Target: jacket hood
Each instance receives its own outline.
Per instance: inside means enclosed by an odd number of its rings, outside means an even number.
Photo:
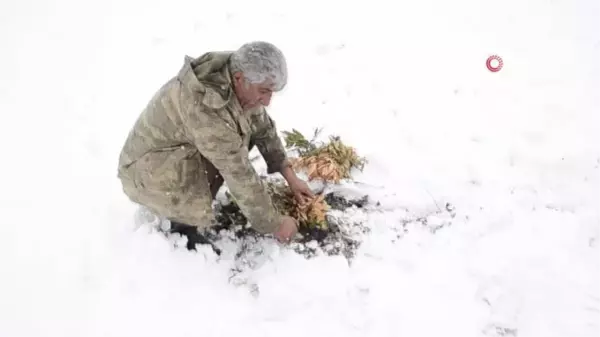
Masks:
[[[202,103],[209,107],[217,109],[224,107],[234,96],[228,62],[233,52],[221,51],[223,52],[208,52],[195,59],[189,56],[185,57],[184,64],[178,75],[179,80],[192,90],[203,94]]]
[[[199,81],[203,83],[220,87],[231,85],[231,80],[228,63],[233,52],[221,51],[223,52],[209,52],[191,61],[191,66],[195,75]]]

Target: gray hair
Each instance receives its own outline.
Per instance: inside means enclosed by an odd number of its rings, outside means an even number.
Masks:
[[[245,78],[251,83],[262,83],[270,79],[274,84],[276,92],[283,89],[287,83],[287,66],[285,58],[282,52],[271,43],[259,41],[243,44],[238,50],[234,52],[231,58],[231,64],[232,72],[239,72],[243,73]]]

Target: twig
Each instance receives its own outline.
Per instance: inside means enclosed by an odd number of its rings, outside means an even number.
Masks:
[[[320,133],[322,132],[323,128],[316,128],[314,132],[314,134],[312,140],[309,142],[314,145]]]
[[[430,196],[434,202],[434,203],[438,209],[439,212],[443,212],[442,211],[434,197],[432,195],[426,187],[425,189],[426,191]]]

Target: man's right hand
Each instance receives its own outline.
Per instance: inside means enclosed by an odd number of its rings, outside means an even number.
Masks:
[[[275,238],[279,241],[283,243],[288,243],[294,236],[298,230],[298,226],[297,221],[293,218],[289,216],[283,216],[280,224],[277,228],[274,233]]]

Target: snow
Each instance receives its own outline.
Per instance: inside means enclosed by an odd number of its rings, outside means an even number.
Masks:
[[[595,1],[523,1],[483,2],[474,0],[401,2],[344,2],[220,1],[214,4],[197,1],[29,1],[0,4],[0,96],[2,157],[0,207],[0,336],[307,336],[597,336],[600,331],[599,251],[600,217],[600,66],[599,3]],[[343,257],[322,255],[307,259],[288,248],[265,240],[249,255],[254,264],[230,282],[237,242],[219,260],[208,248],[192,253],[177,248],[149,227],[134,224],[135,208],[122,193],[116,176],[118,153],[130,126],[156,89],[179,69],[185,55],[196,56],[208,50],[232,49],[247,41],[261,39],[276,43],[288,57],[290,84],[274,99],[270,111],[281,131],[295,128],[306,133],[323,126],[325,134],[337,134],[370,160],[364,172],[354,175],[364,192],[381,201],[381,211],[347,215],[366,221],[371,229],[351,265]],[[449,220],[435,212],[447,203],[454,205],[456,214],[450,224],[436,231],[409,220],[426,216],[431,227]],[[495,53],[504,59],[503,70],[493,74],[484,67],[487,57]]]

